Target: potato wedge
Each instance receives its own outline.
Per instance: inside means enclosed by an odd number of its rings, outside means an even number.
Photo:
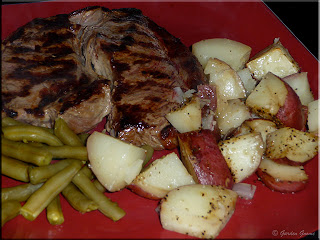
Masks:
[[[316,134],[318,134],[319,128],[319,100],[317,100],[310,102],[308,105],[308,111],[307,122],[308,130],[309,132],[313,132]]]
[[[280,159],[284,158],[296,164],[293,165],[299,164],[301,165],[305,163],[315,157],[318,152],[318,137],[311,133],[307,132],[300,131],[293,128],[285,127],[277,130],[267,135],[266,142],[266,149],[265,154],[268,158],[273,159]]]
[[[234,212],[237,198],[237,194],[233,191],[219,186],[215,186],[195,184],[193,185],[183,186],[169,192],[167,196],[161,200],[160,207],[160,220],[164,229],[200,238],[216,238],[220,232],[228,222]]]
[[[209,58],[216,58],[220,59],[225,62],[229,65],[236,71],[242,69],[249,58],[251,53],[251,47],[239,42],[224,38],[215,38],[213,39],[208,39],[197,42],[192,45],[192,53],[196,56],[203,67],[204,68],[208,62]]]
[[[252,119],[246,120],[243,124],[243,126],[248,126],[252,132],[260,133],[264,143],[264,147],[266,148],[266,138],[268,134],[278,129],[276,125],[273,121],[264,119],[254,118],[256,119]]]
[[[304,116],[302,105],[298,96],[290,86],[284,81],[269,71],[263,78],[260,82],[248,97],[246,101],[246,105],[250,107],[253,112],[263,118],[272,120],[278,125],[282,126],[293,127],[299,130],[305,129],[306,120]]]
[[[138,175],[128,187],[134,192],[143,197],[154,199],[160,199],[164,197],[167,193],[175,188],[185,185],[193,184],[195,183],[192,177],[184,166],[179,158],[176,153],[171,153],[167,155],[154,161]]]
[[[256,54],[255,56],[246,63],[246,67],[247,67],[256,79],[260,80],[265,75],[269,72],[271,72],[281,78],[298,72],[300,71],[300,67],[297,63],[289,53],[287,49],[283,46],[278,38],[276,38],[273,44],[270,45]]]
[[[296,93],[299,97],[300,101],[301,101],[302,105],[309,105],[307,104],[315,100],[312,92],[310,86],[307,75],[307,72],[298,72],[300,73],[293,74],[283,78],[284,81],[287,82]]]
[[[235,183],[239,183],[254,173],[260,164],[264,151],[263,144],[263,140],[260,133],[248,133],[250,134],[243,135],[219,142],[219,147],[231,171]]]
[[[204,72],[209,75],[210,73],[209,84],[216,86],[217,96],[217,105],[218,111],[224,107],[222,103],[228,101],[226,100],[242,98],[246,97],[246,92],[243,83],[238,75],[235,70],[232,69],[228,64],[221,60],[216,58],[210,58],[206,66]]]
[[[208,185],[220,185],[227,188],[231,189],[233,185],[233,180],[230,171],[226,162],[222,154],[221,153],[217,143],[217,133],[209,130],[202,130],[197,132],[191,132],[180,134],[178,136],[179,143],[181,155],[181,158],[188,171],[193,177],[196,183]]]
[[[242,81],[246,91],[246,95],[249,95],[255,87],[257,84],[257,80],[253,78],[249,69],[248,68],[244,68],[238,71],[237,72],[237,73]]]
[[[218,126],[220,130],[220,135],[225,135],[229,132],[238,127],[246,120],[251,118],[250,108],[246,106],[244,102],[239,99],[233,99],[227,101],[227,105],[222,109],[218,112],[217,121]]]
[[[273,160],[266,158],[268,157],[263,157],[259,167],[260,169],[279,181],[289,181],[293,182],[296,181],[306,181],[308,180],[308,176],[305,171],[303,167],[304,166],[292,166],[284,164],[280,164],[273,161]]]
[[[88,137],[87,144],[88,156],[91,168],[96,177],[107,190],[112,192],[121,190],[133,181],[140,172],[141,171],[143,162],[146,156],[146,150],[127,143],[105,134],[98,132],[94,132]]]
[[[201,114],[200,99],[197,97],[193,97],[192,99],[180,108],[167,114],[166,115],[167,120],[176,128],[178,132],[182,133],[192,131],[199,130],[201,127]]]
[[[308,176],[302,166],[292,166],[284,164],[280,164],[273,161],[265,157],[264,156],[257,171],[257,174],[262,182],[269,188],[272,190],[284,193],[289,193],[301,191],[305,188],[308,181]]]

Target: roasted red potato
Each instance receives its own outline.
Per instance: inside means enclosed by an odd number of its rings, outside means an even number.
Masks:
[[[251,108],[252,111],[263,118],[273,120],[277,125],[282,126],[291,127],[300,130],[305,130],[306,122],[305,114],[299,97],[295,92],[290,86],[290,85],[275,75],[270,72],[265,75],[257,86],[248,97],[246,101],[247,106]]]
[[[267,135],[266,142],[266,149],[265,153],[266,157],[274,160],[280,163],[285,163],[291,165],[303,165],[308,161],[315,157],[318,152],[318,137],[312,133],[300,131],[294,128],[284,127],[286,128],[281,128]]]
[[[142,170],[138,176],[133,180],[131,184],[127,187],[137,194],[143,197],[156,200],[163,198],[170,191],[180,186],[193,184],[195,183],[192,176],[188,172],[175,152],[167,155],[154,161]]]
[[[213,131],[207,130],[202,130],[200,131],[196,131],[179,134],[178,137],[181,154],[181,158],[188,171],[193,177],[196,183],[207,185],[219,185],[231,189],[234,183],[232,178],[231,173],[225,160],[218,146],[217,138]]]
[[[289,193],[301,191],[305,188],[308,181],[308,176],[305,172],[303,166],[291,166],[284,164],[280,164],[273,161],[267,158],[263,158],[259,167],[256,172],[260,179],[266,186],[272,190],[284,193]]]

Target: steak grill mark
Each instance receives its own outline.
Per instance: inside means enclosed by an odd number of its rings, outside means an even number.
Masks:
[[[2,63],[6,66],[2,73],[4,87],[2,87],[2,116],[8,115],[36,125],[45,125],[50,127],[56,117],[60,116],[66,119],[78,133],[85,130],[79,126],[92,122],[89,128],[93,127],[103,117],[109,114],[106,129],[122,140],[138,145],[149,144],[156,149],[171,148],[177,145],[176,132],[165,118],[165,115],[178,105],[174,98],[174,88],[179,87],[185,90],[206,82],[201,66],[189,50],[175,37],[143,15],[140,10],[128,8],[112,10],[95,6],[78,10],[70,14],[63,14],[44,19],[35,19],[17,30],[3,42],[4,46]],[[89,112],[99,112],[90,116]]]

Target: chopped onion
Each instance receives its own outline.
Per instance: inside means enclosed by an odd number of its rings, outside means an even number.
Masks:
[[[160,211],[160,207],[161,208],[159,204],[155,209],[155,210],[159,215]]]
[[[174,97],[175,101],[181,104],[182,104],[184,99],[183,96],[184,94],[181,88],[179,87],[175,87],[174,90],[176,94]]]
[[[193,97],[193,94],[197,91],[193,89],[189,89],[189,90],[185,92],[183,98],[184,96],[184,100],[188,99],[189,98]]]
[[[215,114],[211,113],[206,116],[202,117],[202,129],[208,129],[212,131],[214,130],[216,123],[216,121],[214,119],[214,115]]]
[[[175,87],[174,90],[176,94],[174,96],[174,100],[179,103],[182,104],[188,99],[191,98],[196,91],[194,89],[190,89],[184,93],[180,87]]]
[[[248,200],[253,198],[256,188],[256,186],[254,185],[249,184],[245,183],[237,183],[233,186],[232,190],[236,192],[240,197]]]

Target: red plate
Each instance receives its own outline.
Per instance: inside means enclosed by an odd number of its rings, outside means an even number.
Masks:
[[[2,34],[3,38],[18,27],[37,17],[47,17],[58,14],[67,13],[91,5],[100,5],[109,8],[132,7],[140,8],[143,13],[183,41],[188,46],[202,39],[221,37],[232,39],[246,44],[252,47],[252,55],[273,42],[274,38],[279,37],[284,46],[289,49],[290,53],[300,65],[303,71],[308,72],[308,76],[314,96],[318,96],[318,62],[287,29],[262,2],[237,2],[206,2],[202,3],[190,2],[145,2],[141,3],[133,2],[104,2],[94,3],[82,2],[78,3],[70,2],[51,2],[11,5],[2,6]],[[76,212],[63,198],[62,205],[65,217],[65,223],[60,226],[51,226],[46,219],[45,211],[35,220],[31,222],[19,216],[5,224],[2,228],[2,238],[91,238],[186,238],[187,236],[162,229],[156,210],[157,201],[148,200],[138,196],[126,189],[120,192],[107,194],[112,200],[117,202],[128,214],[118,222],[113,222],[97,211],[84,214]],[[233,216],[227,225],[220,234],[218,238],[255,238],[299,238],[318,230],[318,162],[316,157],[304,167],[310,178],[310,182],[304,191],[294,194],[283,194],[271,191],[258,181],[255,175],[245,181],[254,184],[258,187],[253,200],[249,201],[239,199]],[[16,182],[2,176],[2,187],[14,186]],[[168,152],[157,152],[157,157]]]

